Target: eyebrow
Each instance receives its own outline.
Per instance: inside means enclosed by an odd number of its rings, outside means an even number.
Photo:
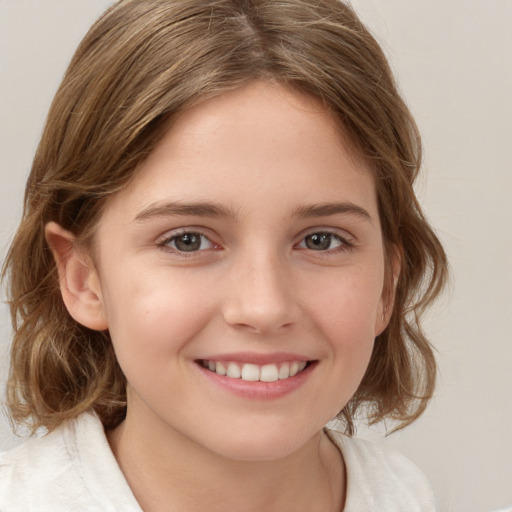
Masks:
[[[329,216],[338,214],[353,215],[359,217],[364,220],[372,222],[372,218],[368,211],[361,207],[351,202],[335,202],[333,203],[323,203],[303,206],[298,208],[294,213],[295,216],[306,218],[311,217],[318,217]]]
[[[208,202],[195,202],[191,203],[173,202],[167,202],[165,203],[155,203],[150,205],[137,214],[134,220],[137,222],[146,220],[157,217],[176,216],[184,216],[188,215],[192,216],[211,217],[223,217],[232,218],[236,217],[236,211],[233,209],[220,204]]]
[[[195,216],[217,218],[237,218],[237,213],[234,208],[211,202],[194,202],[190,203],[174,202],[167,202],[165,203],[154,203],[145,208],[135,216],[135,222],[143,221],[157,217],[178,216]],[[292,213],[292,217],[298,217],[305,218],[330,216],[338,214],[353,215],[361,218],[367,221],[372,221],[371,215],[363,208],[351,202],[335,202],[333,203],[322,203],[302,206],[298,208]]]

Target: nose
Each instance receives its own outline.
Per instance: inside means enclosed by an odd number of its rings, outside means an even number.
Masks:
[[[289,264],[270,252],[259,251],[250,255],[241,255],[230,269],[230,276],[226,284],[223,311],[224,319],[230,326],[250,332],[265,334],[275,333],[290,329],[295,325],[300,317],[300,307],[294,292],[294,284],[293,273]]]

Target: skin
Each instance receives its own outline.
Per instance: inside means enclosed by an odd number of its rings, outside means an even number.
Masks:
[[[342,456],[323,432],[323,426],[343,408],[355,392],[368,365],[375,337],[386,327],[390,312],[384,303],[384,252],[373,177],[363,160],[356,157],[330,114],[317,101],[273,83],[255,82],[243,88],[206,101],[182,114],[143,165],[132,183],[110,200],[97,227],[94,256],[83,254],[73,243],[73,236],[54,223],[47,225],[47,238],[58,262],[63,297],[73,318],[92,329],[109,329],[117,356],[128,382],[128,409],[126,421],[108,435],[110,445],[134,493],[144,510],[217,511],[341,511],[345,497],[345,474]],[[292,353],[314,362],[302,384],[285,395],[267,398],[236,394],[211,382],[196,361],[234,352],[267,357],[277,353]],[[201,233],[199,249],[183,253],[183,232]],[[326,233],[327,246],[310,248],[313,233]],[[213,203],[215,208],[179,209],[175,205]]]

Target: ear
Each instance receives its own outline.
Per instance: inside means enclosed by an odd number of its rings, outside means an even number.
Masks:
[[[402,251],[399,246],[393,245],[389,251],[385,263],[385,273],[383,291],[380,299],[376,317],[375,330],[375,337],[381,334],[387,327],[391,318],[393,311],[396,288],[400,274],[402,257]]]
[[[74,320],[88,328],[95,330],[104,330],[108,328],[108,324],[105,313],[102,298],[99,277],[90,257],[75,243],[75,236],[55,222],[50,222],[45,227],[45,237],[54,257],[57,266],[62,297],[68,311]]]

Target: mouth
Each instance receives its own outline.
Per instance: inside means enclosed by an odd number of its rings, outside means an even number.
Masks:
[[[248,382],[265,382],[269,383],[289,379],[298,375],[311,365],[315,361],[289,361],[260,365],[252,363],[244,363],[233,361],[219,361],[203,359],[196,361],[200,366],[215,374],[233,379],[238,379]]]

